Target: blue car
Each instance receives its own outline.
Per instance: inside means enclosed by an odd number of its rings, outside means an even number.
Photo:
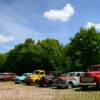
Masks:
[[[21,76],[16,76],[15,81],[16,85],[18,83],[23,83],[27,76],[29,76],[33,74],[31,73],[25,73]]]

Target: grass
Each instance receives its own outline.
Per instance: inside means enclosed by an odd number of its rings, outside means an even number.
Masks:
[[[84,90],[84,91],[79,88],[77,89],[70,90],[68,91],[69,90],[61,91],[62,92],[58,95],[61,95],[59,100],[100,100],[100,90],[93,88],[89,88],[86,90]],[[57,98],[57,100],[58,100],[58,99]]]
[[[22,84],[15,84],[12,82],[0,82],[0,100],[79,100],[77,99],[82,100],[100,100],[100,90],[98,90],[94,88],[90,88],[84,91],[83,92],[80,88],[70,89],[63,89],[47,88],[41,88],[33,86],[26,86]]]

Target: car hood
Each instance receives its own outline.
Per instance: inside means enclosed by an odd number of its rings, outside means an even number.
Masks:
[[[23,76],[16,76],[15,80],[16,79],[25,79],[27,77]]]
[[[68,80],[75,79],[75,77],[63,76],[64,77],[60,77],[57,79],[62,80]]]
[[[47,79],[51,79],[55,77],[52,75],[48,75],[43,78]]]
[[[89,76],[94,75],[100,75],[100,71],[90,71],[92,72],[87,72],[86,71],[85,76],[88,76],[91,75]]]
[[[34,75],[36,74],[28,76],[29,78],[38,77],[38,75]]]

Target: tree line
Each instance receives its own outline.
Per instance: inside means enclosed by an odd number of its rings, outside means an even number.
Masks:
[[[85,70],[92,65],[100,63],[100,32],[96,31],[97,30],[93,27],[92,27],[88,29],[82,28],[77,32],[73,38],[71,38],[69,43],[65,45],[63,45],[57,40],[49,38],[40,41],[40,39],[36,44],[35,41],[30,38],[25,40],[25,41],[23,44],[19,44],[14,47],[14,49],[13,49],[8,52],[4,53],[5,54],[0,53],[0,72],[15,72],[19,74],[26,72],[33,72],[33,70],[39,69],[43,69],[47,71],[58,71],[62,72],[75,71],[83,71]]]

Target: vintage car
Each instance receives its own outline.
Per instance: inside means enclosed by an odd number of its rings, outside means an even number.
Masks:
[[[29,76],[33,74],[31,73],[25,73],[21,76],[16,76],[15,81],[16,85],[18,83],[23,83],[27,76]]]
[[[100,89],[100,64],[97,64],[93,65],[89,68],[87,70],[84,75],[80,77],[80,83],[81,81],[80,85],[82,89],[88,89],[89,85],[91,88],[91,86],[98,87],[96,88]]]
[[[83,72],[70,72],[62,76],[60,76],[56,82],[56,87],[59,88],[69,88],[69,89],[80,85],[80,76],[81,76],[85,73]]]
[[[45,75],[45,70],[36,70],[33,72],[34,74],[27,77],[24,81],[25,84],[28,85],[37,85],[41,78],[45,77],[46,73]]]
[[[14,73],[9,72],[7,73],[0,73],[0,81],[14,81],[15,80],[16,74]]]
[[[62,74],[61,73],[56,71],[51,71],[49,74],[42,78],[39,82],[39,86],[42,87],[54,86],[56,84],[54,84],[57,78],[58,77]]]

